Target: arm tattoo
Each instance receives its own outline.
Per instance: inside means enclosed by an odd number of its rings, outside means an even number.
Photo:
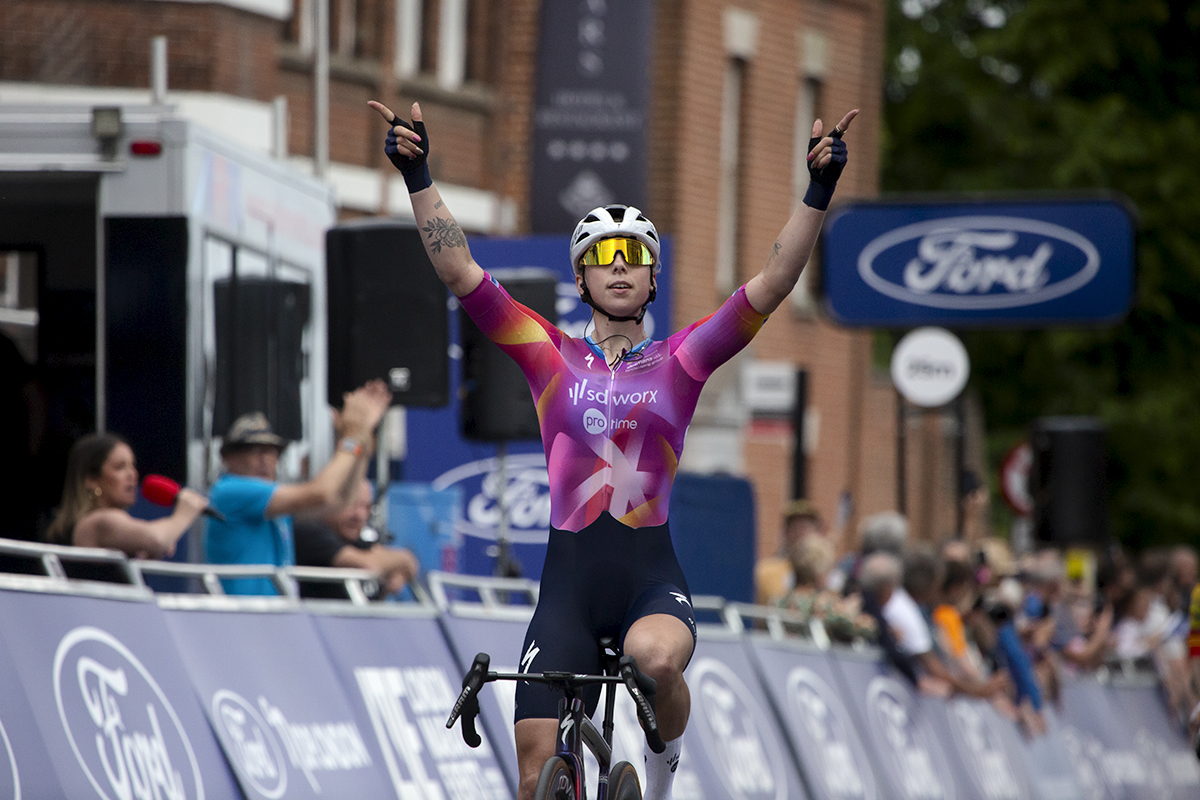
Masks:
[[[438,200],[434,207],[436,209],[442,208],[444,206],[444,202],[442,200]]]
[[[461,229],[453,219],[436,217],[431,220],[422,229],[427,235],[434,253],[440,253],[443,248],[466,247],[465,237]]]
[[[770,255],[768,257],[768,263],[772,261],[778,257],[781,250],[781,245],[777,240],[773,245]]]

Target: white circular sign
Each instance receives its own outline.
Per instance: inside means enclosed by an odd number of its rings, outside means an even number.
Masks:
[[[891,375],[895,385],[903,397],[918,406],[927,407],[941,406],[956,398],[966,384],[969,374],[969,359],[965,348],[957,337],[947,330],[934,327],[922,327],[907,333],[896,346],[891,359]]]

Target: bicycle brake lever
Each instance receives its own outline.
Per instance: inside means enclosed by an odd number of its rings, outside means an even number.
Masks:
[[[657,689],[655,680],[640,671],[633,656],[622,656],[619,663],[621,677],[634,700],[638,711],[638,716],[642,723],[646,738],[652,752],[658,754],[663,752],[666,746],[659,732],[654,707]]]
[[[477,695],[487,677],[491,658],[485,653],[478,653],[470,669],[464,677],[462,690],[452,709],[446,724],[447,729],[451,728],[460,715],[462,719],[462,734],[465,742],[472,748],[480,746],[481,741],[474,724],[479,711]]]

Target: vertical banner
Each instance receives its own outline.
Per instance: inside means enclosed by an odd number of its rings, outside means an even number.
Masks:
[[[33,731],[8,731],[12,752],[23,760],[17,764],[22,797],[63,797],[106,800],[118,798],[172,798],[176,800],[234,800],[241,796],[200,709],[183,663],[164,624],[161,610],[152,602],[5,590],[0,593],[0,637],[16,671],[50,759],[53,774],[32,775],[39,765],[36,757],[29,770],[20,770],[35,735]],[[21,724],[8,697],[1,706],[7,723]],[[0,694],[14,695],[14,685],[6,681]],[[55,777],[61,791],[52,790]]]
[[[896,800],[965,800],[969,796],[956,784],[955,775],[958,771],[950,762],[944,742],[909,684],[875,654],[839,653],[834,662],[842,679],[843,690],[857,716],[861,730],[878,760],[879,775],[890,796]]]
[[[279,800],[283,798],[385,798],[397,796],[388,782],[379,749],[367,732],[361,729],[310,617],[295,611],[270,612],[194,610],[168,610],[164,612],[171,636],[163,642],[175,642],[212,728],[248,800]]]
[[[1149,764],[1151,778],[1159,797],[1182,799],[1200,797],[1200,763],[1190,747],[1183,725],[1168,713],[1163,690],[1155,679],[1138,682],[1115,679],[1108,688],[1117,708],[1124,710],[1126,724],[1132,730],[1135,748]]]
[[[684,736],[684,747],[674,789],[675,800],[703,797],[713,800],[803,800],[809,796],[802,785],[791,753],[786,744],[756,671],[739,637],[703,632],[685,674],[692,700],[691,715]],[[689,774],[681,774],[685,766],[689,768]]]
[[[646,185],[646,127],[652,63],[653,3],[649,0],[578,0],[578,2],[543,2],[541,12],[535,110],[531,205],[532,229],[539,233],[569,233],[577,221],[593,207],[615,202],[644,208]]]
[[[382,753],[383,761],[397,797],[443,797],[447,800],[511,800],[513,793],[500,767],[487,730],[479,730],[482,741],[478,748],[471,748],[462,740],[460,724],[449,730],[444,726],[460,691],[463,672],[455,662],[433,612],[424,617],[313,615],[342,685],[348,689],[363,730],[374,736]]]
[[[21,798],[62,797],[66,794],[56,776],[36,721],[15,667],[9,657],[7,645],[0,648],[0,800],[21,800]]]
[[[827,656],[812,645],[801,641],[781,642],[753,634],[749,639],[751,652],[762,670],[763,682],[795,747],[797,759],[814,800],[883,800],[888,797],[879,784],[866,747],[843,699],[840,685]]]

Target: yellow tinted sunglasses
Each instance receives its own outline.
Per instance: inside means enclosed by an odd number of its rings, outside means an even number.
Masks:
[[[618,237],[599,240],[584,252],[581,259],[582,266],[597,265],[606,266],[612,264],[618,252],[622,253],[624,259],[627,264],[633,266],[648,266],[653,264],[654,260],[650,250],[641,242],[635,239]]]

